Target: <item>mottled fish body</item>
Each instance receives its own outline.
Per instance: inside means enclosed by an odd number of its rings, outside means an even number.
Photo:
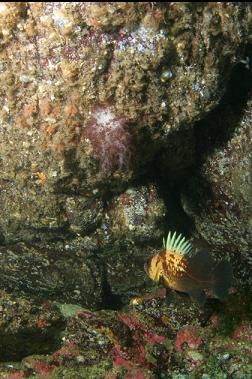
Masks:
[[[176,238],[176,231],[173,235],[169,232],[167,239],[164,243],[164,249],[160,252],[149,259],[146,266],[147,273],[152,280],[168,288],[189,294],[192,299],[196,300],[199,304],[204,304],[206,297],[204,290],[209,289],[213,290],[216,297],[223,301],[227,297],[229,288],[231,287],[233,280],[233,274],[231,264],[227,261],[222,261],[216,264],[207,250],[201,250],[193,254],[192,245],[180,235]]]

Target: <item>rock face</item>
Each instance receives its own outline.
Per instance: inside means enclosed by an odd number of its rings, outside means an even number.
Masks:
[[[113,296],[126,297],[147,285],[143,262],[160,246],[167,220],[171,225],[174,217],[169,213],[166,194],[160,190],[160,176],[171,184],[178,173],[198,163],[194,125],[218,105],[228,84],[232,68],[242,59],[245,48],[251,40],[251,6],[247,3],[164,3],[73,3],[46,2],[42,3],[6,3],[0,6],[0,98],[2,106],[0,110],[0,245],[1,275],[0,287],[20,293],[26,293],[64,301],[71,301],[96,309],[107,305]],[[236,187],[230,196],[228,187],[224,191],[229,198],[236,196],[236,203],[243,201],[249,182],[243,175],[248,172],[249,146],[242,143],[236,154],[244,158],[232,173]],[[204,229],[204,222],[196,222],[199,231],[210,243],[217,229]],[[231,222],[233,209],[228,217],[229,242],[237,229]],[[235,139],[230,141],[230,150],[235,145],[246,128],[242,126]],[[248,211],[241,209],[242,219],[248,222]],[[250,232],[243,225],[242,238],[246,239]],[[224,246],[223,232],[217,242]],[[220,150],[221,166],[226,158]],[[210,173],[207,160],[203,170]],[[156,168],[159,164],[163,169],[162,176]],[[205,219],[214,213],[212,207]],[[240,182],[245,190],[239,193]],[[249,247],[247,241],[243,247],[244,251]],[[249,201],[244,200],[242,207]]]
[[[109,306],[113,301],[113,295],[128,296],[137,291],[144,286],[147,280],[144,270],[144,263],[153,250],[153,244],[161,241],[165,210],[165,204],[158,195],[155,185],[133,187],[118,196],[114,196],[106,207],[107,213],[101,218],[102,210],[102,201],[78,196],[66,198],[66,215],[69,222],[69,232],[75,233],[75,237],[59,241],[25,243],[21,242],[10,245],[0,246],[0,266],[1,286],[6,289],[21,293],[27,293],[31,295],[70,303],[74,302],[93,309]],[[107,293],[106,287],[110,289]]]
[[[47,302],[42,302],[30,301],[24,298],[17,298],[1,291],[0,309],[1,317],[0,333],[1,339],[0,346],[1,358],[1,362],[8,360],[19,360],[26,356],[40,352],[45,354],[53,350],[59,346],[60,342],[60,331],[64,329],[65,325],[65,320],[58,310]]]
[[[52,299],[64,301],[68,303],[78,303],[91,308],[98,308],[102,307],[103,299],[103,275],[101,266],[95,257],[84,251],[83,246],[76,245],[74,246],[61,243],[41,244],[39,246],[34,243],[32,246],[24,243],[20,243],[9,247],[0,247],[1,255],[1,286],[11,291],[28,294],[45,299]]]
[[[98,235],[100,240],[100,245],[104,247],[102,255],[106,270],[107,281],[113,295],[118,295],[131,296],[145,286],[148,281],[146,274],[144,270],[144,265],[148,257],[153,254],[153,249],[157,244],[160,245],[162,240],[166,210],[164,202],[160,197],[154,184],[147,186],[141,186],[128,188],[128,190],[111,199],[106,216],[102,224]]]
[[[169,136],[179,130],[186,129],[218,103],[227,83],[232,66],[240,58],[240,53],[249,36],[250,6],[242,4],[193,4],[187,3],[158,5],[151,3],[74,4],[73,3],[31,3],[3,5],[0,12],[1,44],[1,122],[0,126],[1,140],[0,150],[1,156],[1,225],[2,237],[7,243],[22,240],[42,239],[60,235],[66,224],[64,210],[65,194],[102,195],[106,189],[121,189],[130,180],[146,170],[146,165],[163,145],[169,149]]]
[[[0,365],[0,377],[9,379],[29,377],[118,379],[131,377],[142,379],[195,377],[202,378],[251,377],[251,290],[243,289],[244,284],[251,288],[252,266],[252,124],[251,75],[252,9],[250,3],[220,3],[69,2],[13,3],[7,2],[0,5],[0,343],[0,360],[9,362]],[[232,261],[238,291],[230,296],[224,304],[210,297],[202,310],[187,297],[162,288],[155,292],[144,271],[146,259],[160,249],[162,240],[168,229],[183,233],[193,243],[207,243],[216,259],[226,258]],[[11,359],[20,361],[9,365]],[[239,72],[245,73],[240,81]]]
[[[4,316],[4,322],[0,326],[1,341],[0,346],[1,350],[3,341],[2,337],[5,331],[12,330],[12,338],[7,340],[5,354],[11,349],[12,357],[16,355],[23,360],[9,364],[0,364],[0,378],[39,378],[46,377],[54,379],[111,378],[133,377],[151,379],[157,379],[161,377],[192,377],[199,378],[203,376],[216,377],[232,377],[236,379],[243,377],[251,377],[251,353],[252,331],[250,323],[251,317],[251,299],[247,302],[237,294],[232,296],[227,304],[222,304],[218,310],[214,309],[214,304],[207,308],[200,309],[187,298],[182,298],[177,294],[173,294],[173,302],[168,304],[161,291],[153,295],[133,299],[132,304],[122,311],[105,310],[94,312],[80,308],[77,312],[69,305],[64,313],[67,317],[63,322],[61,313],[50,302],[37,304],[26,299],[18,299],[1,292],[0,309]],[[40,346],[45,342],[49,343],[44,351]],[[32,354],[22,359],[24,353]],[[19,323],[22,311],[23,323]],[[31,339],[24,339],[24,333]]]
[[[227,257],[231,258],[236,278],[242,283],[247,283],[251,284],[251,279],[252,259],[251,255],[252,243],[252,101],[249,100],[240,120],[233,129],[232,124],[235,118],[235,114],[231,111],[228,117],[223,118],[224,112],[216,118],[215,115],[210,119],[209,130],[211,130],[211,122],[220,125],[223,119],[227,124],[226,129],[231,135],[228,140],[222,143],[221,146],[217,147],[209,154],[203,156],[203,165],[196,175],[191,178],[183,195],[183,201],[185,209],[194,220],[197,231],[209,244],[218,258]]]

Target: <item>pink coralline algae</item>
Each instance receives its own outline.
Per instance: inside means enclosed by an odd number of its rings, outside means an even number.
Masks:
[[[70,362],[72,358],[79,355],[80,354],[79,349],[79,347],[74,343],[76,342],[68,341],[70,342],[65,342],[63,346],[59,350],[52,354],[51,359],[52,363],[56,365],[59,365],[64,361],[70,360]]]
[[[93,111],[83,130],[83,137],[89,140],[92,146],[95,157],[99,160],[100,166],[100,170],[103,176],[111,175],[114,171],[129,169],[131,164],[133,151],[133,138],[128,125],[127,119],[122,116],[118,116],[114,111],[112,106],[105,105],[96,107]]]
[[[250,325],[246,324],[243,324],[236,328],[233,334],[233,336],[236,340],[241,341],[252,343],[252,328]]]
[[[198,348],[202,343],[203,342],[201,338],[194,327],[188,326],[178,332],[176,337],[175,344],[175,350],[178,352],[182,352],[184,344],[188,345],[190,349],[195,349],[197,350]]]
[[[6,378],[9,379],[21,379],[25,377],[24,375],[25,375],[23,371],[19,371],[19,372],[9,374]]]
[[[36,361],[32,364],[32,368],[34,372],[41,375],[46,377],[56,366],[47,364],[47,363],[40,361]]]
[[[140,321],[136,313],[127,314],[123,313],[118,314],[119,320],[128,327],[131,333],[132,344],[126,351],[119,343],[115,344],[112,354],[112,358],[114,367],[118,368],[122,367],[127,370],[128,374],[124,378],[149,379],[153,378],[147,374],[148,369],[153,365],[148,360],[147,354],[148,346],[152,346],[155,344],[161,344],[165,341],[165,337],[156,333],[155,331],[150,329]],[[163,351],[160,358],[164,364],[168,359],[165,351]]]

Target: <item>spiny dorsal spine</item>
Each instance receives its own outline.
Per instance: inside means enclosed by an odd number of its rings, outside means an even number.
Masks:
[[[173,234],[169,231],[166,242],[164,237],[163,240],[163,245],[165,250],[168,251],[173,251],[178,253],[182,255],[189,255],[189,257],[192,253],[192,246],[190,242],[185,239],[186,238],[181,236],[183,235],[181,234],[176,237],[176,234],[178,233],[174,232]]]

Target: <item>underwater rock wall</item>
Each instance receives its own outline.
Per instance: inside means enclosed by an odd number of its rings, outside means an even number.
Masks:
[[[205,132],[209,138],[214,127],[221,127],[224,119],[229,137],[225,137],[220,133],[215,148],[207,153],[203,152],[201,157],[202,165],[187,182],[182,195],[182,201],[185,210],[194,221],[197,233],[208,243],[217,259],[225,257],[230,259],[234,268],[235,276],[239,281],[235,284],[251,284],[252,258],[251,254],[252,248],[252,109],[251,94],[249,99],[238,120],[237,119],[238,114],[231,110],[228,106],[224,106],[218,115],[214,112],[209,118],[209,132]],[[201,134],[201,125],[198,125],[198,142],[207,137]],[[210,145],[204,147],[207,151]]]
[[[133,2],[39,2],[13,3],[7,2],[0,5],[0,320],[0,377],[4,379],[33,378],[97,379],[224,378],[252,378],[251,282],[252,264],[251,252],[252,230],[252,73],[252,8],[249,2],[179,3]],[[205,307],[200,307],[187,296],[168,289],[158,288],[148,279],[144,269],[146,259],[160,250],[163,238],[169,230],[175,230],[189,238],[193,247],[207,246],[216,260],[226,258],[231,261],[236,281],[226,301],[221,303],[209,290]]]
[[[231,377],[235,379],[251,377],[251,344],[252,340],[251,315],[251,297],[246,302],[232,295],[225,306],[216,314],[210,308],[199,309],[197,305],[185,298],[178,299],[169,297],[169,302],[164,299],[165,293],[157,293],[148,297],[135,299],[130,306],[120,312],[109,310],[92,311],[68,305],[57,307],[48,301],[37,302],[8,295],[1,291],[0,310],[3,321],[0,326],[1,341],[0,346],[1,355],[0,374],[3,379],[31,378],[72,379],[92,378],[103,379],[136,378],[151,379],[184,377],[189,378],[224,378]],[[8,357],[19,361],[5,363]]]
[[[0,6],[1,47],[0,52],[0,97],[2,106],[0,110],[0,227],[2,288],[23,293],[42,295],[66,301],[72,297],[76,303],[95,308],[101,307],[113,295],[127,295],[146,285],[143,266],[146,258],[161,244],[161,238],[174,215],[167,213],[167,200],[159,187],[157,164],[164,169],[160,177],[171,183],[176,179],[176,173],[198,164],[194,125],[218,105],[226,89],[232,69],[244,58],[245,47],[251,42],[251,6],[247,3],[112,3],[7,3]],[[201,235],[214,245],[210,232],[206,232],[193,215]],[[128,261],[130,276],[123,271]],[[230,240],[235,230],[230,228]]]

